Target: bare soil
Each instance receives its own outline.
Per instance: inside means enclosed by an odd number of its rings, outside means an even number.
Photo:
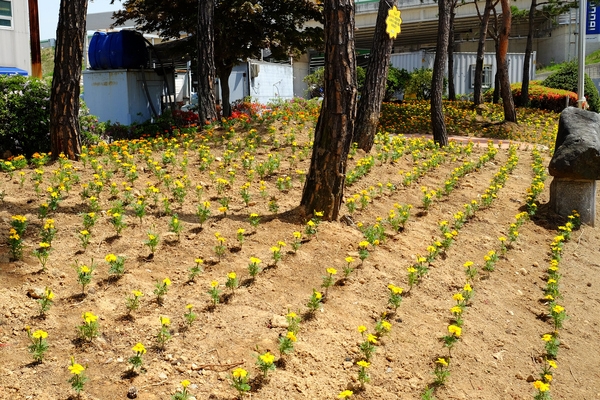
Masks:
[[[37,196],[29,179],[33,170],[26,170],[26,181],[21,189],[18,176],[0,175],[0,189],[6,193],[0,209],[0,230],[7,239],[11,215],[22,214],[28,218],[23,261],[11,261],[5,239],[0,247],[0,399],[65,399],[75,396],[68,382],[70,356],[87,367],[84,399],[125,399],[134,386],[139,400],[168,399],[186,378],[192,383],[188,390],[198,399],[235,399],[237,394],[230,386],[230,370],[239,366],[249,370],[252,386],[251,399],[332,399],[347,388],[359,399],[419,399],[426,387],[432,385],[435,360],[448,354],[441,341],[451,320],[452,295],[465,285],[464,263],[470,259],[480,268],[488,251],[499,248],[498,237],[505,236],[516,215],[524,210],[526,191],[533,180],[531,146],[520,145],[518,165],[490,207],[480,210],[463,227],[445,256],[436,257],[424,279],[408,292],[407,269],[440,236],[439,221],[449,220],[471,200],[478,200],[509,155],[505,143],[493,161],[462,178],[454,191],[424,211],[421,187],[440,188],[454,168],[485,153],[486,144],[479,144],[470,155],[452,157],[411,185],[402,186],[399,172],[412,170],[414,162],[409,153],[394,163],[376,163],[371,172],[346,189],[346,197],[391,181],[397,189],[373,196],[371,204],[340,222],[321,222],[316,237],[303,236],[303,243],[295,254],[291,248],[294,230],[303,232],[306,220],[297,208],[303,186],[294,178],[294,187],[282,193],[276,187],[277,178],[308,168],[309,158],[289,167],[290,147],[258,149],[256,162],[278,152],[284,156],[279,170],[265,180],[268,197],[260,197],[258,176],[251,184],[252,201],[247,208],[238,193],[245,180],[240,166],[234,186],[227,191],[231,208],[225,216],[219,215],[217,190],[208,172],[199,170],[195,151],[191,151],[187,175],[192,185],[182,207],[172,201],[172,207],[185,225],[180,238],[168,233],[170,216],[163,215],[161,203],[139,222],[128,206],[127,226],[118,237],[104,212],[92,230],[91,244],[83,251],[78,235],[88,203],[80,198],[81,186],[76,184],[51,216],[58,230],[45,272],[31,252],[37,247],[42,222],[37,216],[38,205],[48,195]],[[519,229],[519,239],[490,273],[480,271],[473,285],[474,297],[465,312],[462,336],[452,351],[450,377],[435,393],[439,399],[531,399],[535,393],[531,381],[539,378],[545,346],[540,336],[553,330],[543,298],[550,245],[564,219],[553,214],[547,207],[548,188],[541,194],[539,212]],[[553,399],[600,399],[600,272],[598,227],[581,226],[566,245],[561,263],[561,303],[569,316],[560,332],[561,343],[551,389]],[[373,249],[362,265],[358,259],[357,246],[364,237],[354,223],[373,224],[378,216],[385,219],[395,203],[414,205],[406,228],[397,232],[387,226],[385,242]],[[278,337],[286,332],[284,317],[289,310],[304,316],[294,352],[282,358],[266,380],[257,379],[256,355],[269,350],[279,358]],[[372,380],[361,389],[357,378],[361,324],[372,333],[376,322],[387,311],[393,330],[381,338],[369,370]],[[32,363],[25,326],[48,331],[49,349],[43,363]],[[306,304],[314,288],[319,291],[326,268],[337,268],[337,280],[317,312],[309,316]],[[99,316],[100,335],[89,343],[78,340],[77,329],[86,310]],[[198,183],[206,187],[202,199],[211,201],[212,216],[201,227],[195,214],[198,202],[193,189]],[[148,348],[140,374],[128,374],[131,348],[139,341]],[[104,257],[110,253],[126,256],[125,273],[120,279],[110,278]],[[32,291],[47,287],[55,292],[54,306],[42,317]],[[82,293],[73,265],[97,263],[91,285]],[[172,337],[163,351],[155,345],[160,316],[170,317]],[[389,283],[405,288],[404,300],[395,315],[387,305]],[[157,179],[136,156],[140,176],[133,186],[133,193],[143,193],[147,182],[157,183]],[[140,309],[128,315],[124,300],[136,288],[143,292]],[[167,277],[173,282],[161,305],[152,294],[156,283]],[[246,269],[250,256],[259,257],[265,270],[252,281]],[[72,163],[83,184],[93,181],[93,170],[79,162]],[[212,308],[208,292],[212,280],[220,281],[221,303]],[[204,273],[189,283],[188,272],[197,257],[205,260]],[[144,243],[148,229],[158,233],[161,241],[153,255]],[[226,238],[227,251],[220,261],[214,252],[216,232]],[[227,274],[235,270],[242,285],[233,293],[224,287]],[[188,329],[183,317],[187,304],[193,304],[199,319]],[[284,240],[283,259],[273,266],[270,247]],[[345,280],[342,274],[346,256],[354,256],[356,270]],[[99,198],[103,212],[112,205],[107,186]],[[261,222],[255,230],[248,222],[249,213],[261,214]],[[274,195],[280,208],[276,214],[268,210],[268,200]],[[58,167],[57,163],[44,167],[46,183]],[[245,240],[241,249],[235,235],[239,228],[245,229]],[[358,152],[349,162],[349,170],[365,155]],[[173,176],[183,174],[180,167],[166,166]],[[211,146],[211,153],[220,158],[223,146]],[[121,171],[112,178],[120,186],[125,179]],[[431,155],[423,150],[421,162]]]

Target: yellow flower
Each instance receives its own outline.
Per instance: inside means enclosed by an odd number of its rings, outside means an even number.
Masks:
[[[422,263],[426,261],[426,258],[421,256],[417,256],[417,261],[418,263]]]
[[[363,241],[359,242],[359,247],[363,249],[366,249],[368,247],[369,243],[368,241]]]
[[[460,337],[462,332],[462,328],[455,325],[449,325],[448,328],[449,333],[457,337]]]
[[[408,273],[415,273],[416,271],[417,270],[413,267],[408,267],[407,269]]]
[[[169,326],[170,324],[170,319],[168,317],[160,316],[160,319],[161,325],[165,326]]]
[[[255,257],[250,257],[250,263],[254,264],[258,264],[261,263],[261,260]]]
[[[186,309],[191,310],[193,308],[193,304],[187,304],[186,307]]]
[[[445,367],[449,366],[448,365],[448,363],[445,358],[438,358],[436,361],[436,363],[441,365]]]
[[[362,325],[359,325],[357,329],[360,334],[361,332],[361,334],[367,330],[366,326]]]
[[[468,268],[472,266],[473,264],[473,262],[472,261],[468,261],[466,262],[462,265],[466,268]]]
[[[286,246],[286,243],[282,241],[278,241],[277,244],[279,247],[282,247]]]
[[[549,334],[545,334],[542,336],[542,340],[546,342],[548,342],[552,340],[553,339],[553,335]]]
[[[462,313],[463,310],[462,309],[460,306],[455,306],[450,309],[451,313],[455,314],[459,314]]]
[[[233,370],[232,375],[235,378],[244,378],[248,375],[247,371],[242,368],[237,368]]]
[[[558,314],[563,312],[565,310],[564,307],[563,307],[559,305],[555,305],[552,309],[553,312]]]
[[[297,316],[297,314],[293,312],[289,312],[286,316],[286,317],[291,318],[296,318]]]
[[[85,369],[82,365],[75,363],[71,365],[68,368],[71,373],[75,375],[80,375]]]
[[[294,231],[296,232],[293,232],[293,237],[297,239],[300,239],[302,237],[302,233],[298,231]]]
[[[117,259],[117,258],[113,253],[106,255],[105,260],[109,263],[115,262]]]
[[[218,281],[214,280],[210,283],[210,285],[213,289],[214,288],[218,287],[219,285]]]
[[[548,364],[553,368],[555,369],[558,368],[557,363],[553,360],[547,360]]]
[[[392,284],[390,284],[389,283],[388,288],[393,294],[401,294],[403,291],[403,289]]]
[[[97,321],[97,316],[90,312],[84,312],[84,315],[83,313],[82,317],[88,325],[89,324],[93,322]]]
[[[328,268],[327,267],[326,272],[331,275],[335,275],[337,274],[337,270],[334,268]]]
[[[188,380],[184,380],[180,382],[182,383],[181,384],[183,388],[186,388],[192,383]]]
[[[370,367],[370,363],[366,361],[362,360],[357,362],[357,365],[361,367],[366,368]]]
[[[33,338],[38,339],[43,339],[47,338],[48,334],[48,333],[42,330],[36,330],[32,335]]]
[[[137,290],[133,290],[132,293],[136,298],[139,297],[143,296],[143,293],[141,291]]]
[[[377,342],[377,338],[376,336],[372,334],[368,334],[367,337],[367,341],[371,343],[376,344]]]
[[[132,351],[137,354],[144,354],[146,353],[146,349],[142,343],[138,342],[133,348],[132,346]]]
[[[353,394],[353,391],[349,390],[345,390],[341,392],[340,392],[337,397],[340,399],[346,398],[350,398]]]
[[[550,382],[551,382],[553,377],[552,376],[551,374],[545,374],[544,377],[545,381],[549,383]]]
[[[390,331],[392,326],[390,322],[386,321],[382,321],[381,324],[382,329],[387,332],[389,332]]]
[[[52,300],[54,297],[55,296],[51,289],[47,288],[45,290],[45,296],[48,300]]]
[[[538,381],[533,382],[533,386],[540,392],[545,392],[549,390],[550,390],[550,385],[541,381],[538,380]]]
[[[280,251],[280,248],[276,246],[272,246],[270,249],[270,250],[272,253],[276,253]]]
[[[163,280],[163,284],[166,286],[170,286],[172,283],[171,281],[168,277]]]
[[[270,353],[271,352],[266,352],[266,353],[259,356],[260,360],[264,363],[268,365],[272,364],[274,362],[275,356]]]
[[[227,274],[228,279],[235,280],[237,276],[235,272],[231,272]]]
[[[317,211],[319,212],[315,212],[315,216],[318,217],[322,217],[324,214],[324,212],[322,211]]]
[[[463,288],[463,290],[467,292],[471,292],[472,290],[472,289],[469,283],[466,283]]]
[[[461,293],[457,293],[453,295],[453,299],[457,301],[464,301],[464,297],[463,296]]]
[[[286,336],[290,341],[295,342],[297,341],[297,339],[294,333],[295,332],[288,331],[286,335]]]
[[[315,291],[314,294],[317,300],[319,300],[323,297],[322,296],[321,292],[319,292]]]
[[[243,234],[245,233],[245,229],[241,228],[240,227],[237,231],[237,234]]]

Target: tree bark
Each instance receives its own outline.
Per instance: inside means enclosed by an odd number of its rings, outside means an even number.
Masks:
[[[325,89],[321,112],[317,122],[310,168],[308,172],[300,205],[308,213],[322,210],[324,220],[337,220],[342,203],[348,153],[351,145],[356,114],[357,83],[356,78],[356,65],[354,39],[354,0],[324,0],[325,31]]]
[[[386,32],[386,19],[388,14],[388,10],[396,4],[396,0],[392,0],[391,3],[386,0],[380,0],[378,13],[368,67],[366,73],[365,81],[358,104],[357,116],[353,136],[353,141],[358,143],[358,148],[368,152],[372,149],[380,115],[381,106],[385,93],[391,53],[393,45],[393,41]]]
[[[219,79],[221,89],[222,111],[222,116],[227,117],[231,116],[230,91],[229,82],[229,78],[233,69],[233,65],[228,65],[217,68],[217,72]]]
[[[438,40],[436,46],[436,53],[434,61],[432,82],[431,89],[431,116],[433,135],[434,141],[441,147],[448,145],[448,139],[446,126],[444,117],[442,100],[443,92],[444,75],[447,59],[447,55],[450,27],[450,18],[451,4],[452,0],[438,0]]]
[[[523,72],[521,93],[519,102],[522,107],[525,107],[529,105],[529,99],[528,95],[529,89],[529,78],[530,62],[533,44],[533,38],[534,22],[535,12],[537,5],[537,0],[532,0],[528,16],[528,31],[523,68]]]
[[[498,69],[501,92],[500,94],[502,98],[505,120],[506,121],[517,123],[517,119],[515,107],[511,89],[508,71],[508,64],[507,57],[509,41],[509,37],[511,28],[512,14],[510,8],[509,0],[501,0],[502,14],[502,25],[500,30],[498,60],[499,60]]]
[[[57,33],[55,56],[55,62],[50,101],[50,130],[52,158],[56,159],[62,153],[70,159],[74,160],[78,159],[81,149],[79,118],[80,86],[84,43],[86,31],[87,0],[61,0]]]
[[[198,0],[198,58],[198,107],[199,121],[202,123],[213,121],[218,118],[216,108],[216,101],[214,89],[214,83],[216,74],[215,70],[214,51],[214,0]]]
[[[453,0],[452,2],[450,14],[450,26],[448,46],[448,100],[452,101],[456,101],[456,95],[454,77],[454,49],[455,43],[454,36],[454,32],[455,9],[457,4],[457,0]]]
[[[474,106],[483,103],[482,94],[482,78],[485,50],[485,43],[491,10],[494,7],[493,0],[486,0],[483,15],[480,16],[481,23],[480,24],[479,35],[474,78]]]

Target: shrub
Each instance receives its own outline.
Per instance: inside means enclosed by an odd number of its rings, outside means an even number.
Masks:
[[[571,91],[559,89],[549,88],[532,82],[529,87],[529,107],[534,108],[551,111],[560,112],[566,107],[566,98],[568,98],[570,106],[577,106],[577,94]],[[521,90],[521,83],[516,83],[511,85],[511,89],[516,106],[521,106],[520,102]]]
[[[411,75],[406,69],[400,69],[390,66],[388,72],[385,97],[383,101],[393,101],[396,93],[404,90],[408,83],[410,79]]]
[[[14,154],[24,154],[29,157],[36,152],[48,152],[50,148],[49,126],[50,86],[49,81],[19,76],[8,76],[0,75],[0,149],[2,153],[8,150]]]
[[[578,88],[578,64],[575,62],[568,62],[561,69],[549,76],[542,82],[542,86],[570,91],[577,92]],[[585,88],[584,92],[590,111],[600,112],[600,97],[597,89],[590,77],[586,73],[585,78]]]
[[[433,76],[433,70],[429,69],[421,68],[422,69],[417,69],[410,73],[410,78],[406,86],[405,93],[405,99],[407,95],[414,95],[419,100],[429,100],[431,96],[431,87]],[[445,92],[447,84],[447,79],[444,77],[443,90]]]

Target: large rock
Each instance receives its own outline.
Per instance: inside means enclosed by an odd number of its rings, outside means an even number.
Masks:
[[[561,113],[555,147],[555,152],[549,166],[549,174],[555,177],[577,180],[600,180],[600,114],[572,107],[568,107]]]

